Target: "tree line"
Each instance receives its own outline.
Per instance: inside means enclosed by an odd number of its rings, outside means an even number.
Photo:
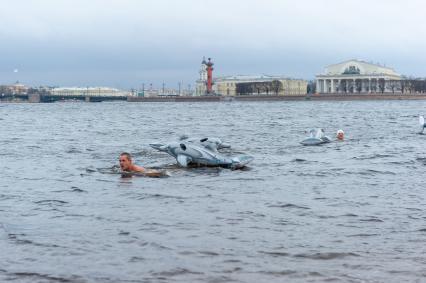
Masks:
[[[264,94],[269,95],[278,95],[283,89],[283,83],[277,80],[272,80],[274,81],[259,82],[255,82],[237,83],[236,86],[236,91],[237,95],[254,95],[252,94],[260,95]]]

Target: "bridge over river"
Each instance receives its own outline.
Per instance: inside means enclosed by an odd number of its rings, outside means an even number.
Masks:
[[[114,101],[127,101],[128,95],[110,95],[104,94],[100,95],[92,94],[81,95],[77,94],[66,94],[68,95],[60,94],[56,94],[49,93],[45,94],[20,94],[0,95],[0,101],[27,101],[33,103],[47,103],[65,101],[80,101],[91,102]]]

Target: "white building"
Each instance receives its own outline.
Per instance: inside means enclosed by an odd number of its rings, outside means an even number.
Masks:
[[[391,68],[358,60],[349,60],[344,62],[327,66],[322,74],[316,75],[316,93],[369,93],[376,92],[385,93],[400,91],[400,86],[401,76]]]
[[[196,84],[195,95],[199,96],[201,95],[205,95],[207,91],[207,63],[204,57],[203,56],[203,60],[202,60],[199,72],[199,78],[196,82]]]

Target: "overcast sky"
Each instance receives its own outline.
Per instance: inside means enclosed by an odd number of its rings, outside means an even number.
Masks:
[[[426,77],[426,1],[418,0],[205,0],[0,0],[0,84],[12,83],[17,80],[28,85],[93,86],[107,86],[125,88],[147,86],[151,83],[158,88],[164,82],[166,86],[177,88],[179,81],[185,86],[194,86],[203,56],[211,57],[215,64],[214,76],[242,74],[262,74],[283,75],[297,78],[312,79],[328,65],[355,58],[386,65],[405,75]]]

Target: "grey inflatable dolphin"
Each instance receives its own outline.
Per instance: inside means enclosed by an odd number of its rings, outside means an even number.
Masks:
[[[325,136],[323,129],[318,129],[316,133],[314,129],[311,129],[310,132],[310,136],[301,142],[301,144],[307,146],[311,146],[318,145],[331,142],[331,139],[327,136]]]
[[[181,141],[193,143],[193,144],[200,145],[210,150],[215,151],[226,148],[230,148],[232,147],[228,144],[223,142],[221,139],[213,137],[211,138],[205,137],[207,138],[189,138],[188,136],[184,135],[180,137]]]
[[[216,166],[233,169],[240,169],[253,160],[253,157],[246,155],[231,157],[225,156],[217,152],[217,150],[212,150],[207,147],[191,142],[179,141],[181,142],[174,142],[167,144],[150,144],[151,147],[157,150],[168,153],[170,155],[176,158],[178,164],[183,167],[187,167],[191,164],[195,165],[212,166]]]

